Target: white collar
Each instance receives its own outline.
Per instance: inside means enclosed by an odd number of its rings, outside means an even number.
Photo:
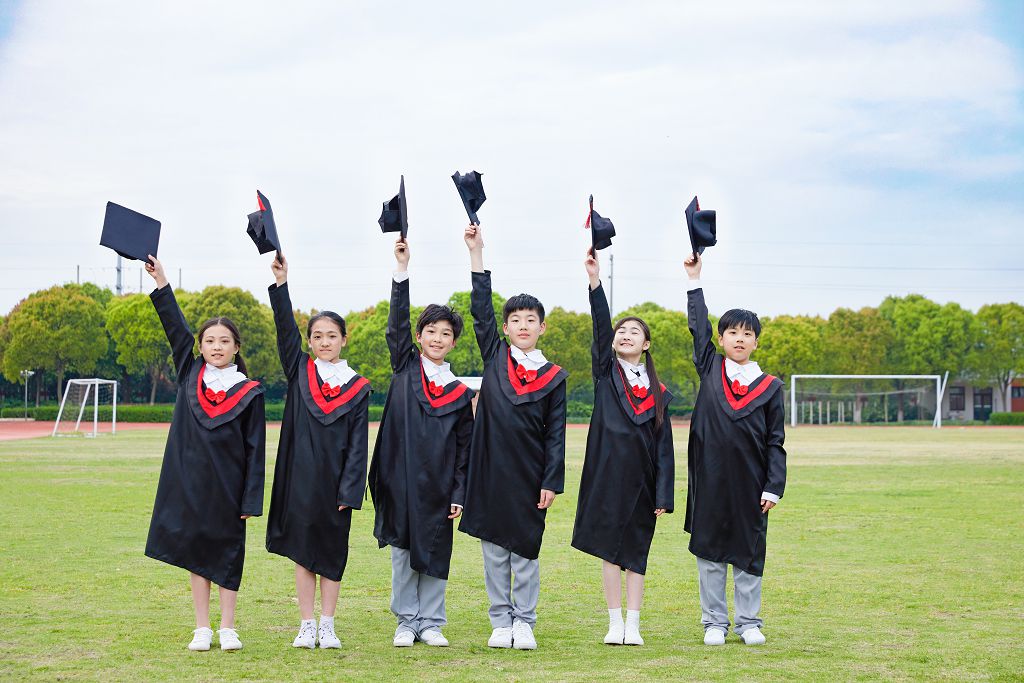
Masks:
[[[510,346],[511,354],[518,364],[523,366],[528,370],[537,370],[548,362],[539,348],[527,353],[515,346]]]
[[[227,366],[223,368],[218,368],[210,363],[206,363],[203,381],[209,388],[215,391],[226,391],[237,384],[247,379],[246,375],[237,370],[237,365],[233,364]]]
[[[317,358],[313,360],[320,376],[330,387],[335,388],[348,383],[357,373],[349,367],[347,360],[341,359],[334,363]]]
[[[425,355],[421,354],[421,363],[426,377],[428,381],[445,386],[457,379],[450,370],[450,364],[447,362],[438,365],[426,357]]]
[[[647,372],[645,364],[634,365],[620,357],[617,359],[623,371],[627,381],[632,386],[641,386],[648,389],[650,385],[650,379]]]
[[[739,379],[741,384],[747,386],[759,377],[763,373],[756,361],[750,361],[746,364],[742,365],[726,357],[725,361],[726,375],[730,381]]]

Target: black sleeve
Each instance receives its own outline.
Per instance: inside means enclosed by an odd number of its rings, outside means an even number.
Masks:
[[[490,274],[490,270],[482,273],[472,272],[471,311],[474,321],[474,330],[484,363],[488,362],[497,355],[501,347],[501,340],[495,323]]]
[[[593,327],[592,358],[592,375],[595,383],[605,376],[614,360],[614,354],[612,348],[613,333],[609,307],[602,284],[595,289],[589,291]]]
[[[169,284],[154,291],[149,295],[155,307],[171,347],[173,360],[177,377],[179,383],[184,381],[195,358],[193,351],[195,344],[195,339],[174,296],[172,289]]]
[[[553,491],[558,494],[562,493],[564,489],[566,413],[566,384],[563,380],[559,386],[546,397],[547,407],[545,418],[545,464],[543,480],[541,488]]]
[[[471,405],[460,410],[456,431],[456,449],[454,479],[454,485],[450,503],[458,505],[465,505],[466,481],[468,468],[470,447],[473,427],[473,414]]]
[[[693,337],[694,347],[693,361],[700,377],[704,377],[712,369],[714,357],[718,353],[713,342],[713,333],[708,317],[708,311],[704,299],[702,287],[688,292],[688,325]]]
[[[349,442],[338,490],[337,504],[347,506],[353,509],[360,509],[363,501],[363,496],[366,485],[368,450],[368,419],[369,393],[361,401],[362,405],[355,407],[352,412],[351,432],[349,436]]]
[[[783,497],[786,481],[786,453],[784,447],[785,434],[784,430],[785,416],[783,392],[780,388],[766,405],[767,439],[767,477],[764,491],[777,495]]]
[[[272,285],[268,288],[277,334],[277,344],[280,360],[285,376],[289,382],[295,379],[301,369],[301,362],[306,355],[302,349],[302,339],[297,325],[294,316],[287,283],[280,286]]]
[[[672,429],[666,405],[664,420],[656,441],[655,478],[655,509],[664,509],[669,513],[673,512],[674,506],[674,485],[675,475],[674,468],[675,462],[673,436]]]
[[[240,515],[262,516],[265,475],[265,406],[263,394],[253,398],[245,412],[244,433],[245,469],[245,487],[243,492]]]
[[[411,362],[419,358],[412,341],[410,314],[409,279],[396,283],[392,277],[391,295],[388,321],[386,331],[386,338],[390,354],[391,366],[394,373],[400,372]]]

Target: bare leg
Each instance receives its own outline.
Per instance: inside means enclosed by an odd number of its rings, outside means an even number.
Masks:
[[[621,595],[622,591],[621,580],[621,570],[618,566],[602,560],[603,587],[608,609],[621,609]]]
[[[238,592],[223,587],[219,587],[219,593],[221,615],[220,628],[234,629],[235,614]]]
[[[190,581],[197,628],[210,627],[210,598],[211,582],[205,578],[190,572]]]
[[[643,599],[645,575],[626,570],[627,610],[640,611]]]
[[[323,616],[334,617],[340,592],[340,582],[333,581],[321,576],[320,579],[321,603],[321,611]]]
[[[316,588],[316,575],[298,564],[296,564],[296,589],[300,612],[301,620],[312,620],[314,617],[314,604]]]

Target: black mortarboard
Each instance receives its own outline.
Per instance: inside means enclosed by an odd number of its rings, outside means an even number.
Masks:
[[[686,219],[691,248],[694,254],[701,254],[706,247],[714,246],[717,242],[716,233],[716,212],[712,210],[701,210],[696,195],[685,210]]]
[[[161,222],[120,205],[108,201],[101,236],[100,245],[110,248],[125,258],[149,262],[149,255],[157,256]]]
[[[596,251],[609,247],[612,243],[611,238],[616,235],[613,223],[610,219],[600,216],[593,208],[593,195],[590,195],[589,202],[590,208],[585,227],[591,229],[593,248]]]
[[[457,172],[451,176],[457,188],[471,223],[479,226],[479,221],[476,213],[485,201],[486,197],[482,184],[481,178],[482,174],[474,170],[464,175]]]
[[[264,254],[273,251],[281,252],[281,248],[271,205],[265,196],[257,189],[257,197],[259,210],[248,215],[248,223],[247,232],[257,247],[260,254]]]
[[[404,175],[401,175],[399,193],[389,201],[384,203],[382,212],[378,222],[383,233],[394,232],[400,232],[403,239],[407,236],[408,231],[407,208],[404,181]]]

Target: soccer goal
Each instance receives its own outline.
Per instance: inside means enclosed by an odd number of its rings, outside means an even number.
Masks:
[[[948,371],[944,377],[939,375],[904,375],[898,374],[854,375],[797,374],[790,377],[790,424],[794,427],[801,424],[928,424],[936,428],[941,427],[941,407]]]
[[[71,379],[67,383],[51,436],[60,436],[83,435],[93,438],[99,434],[100,419],[111,424],[110,434],[116,433],[117,390],[118,382],[114,380],[92,378],[90,379]],[[86,420],[86,429],[82,429],[83,415]]]

